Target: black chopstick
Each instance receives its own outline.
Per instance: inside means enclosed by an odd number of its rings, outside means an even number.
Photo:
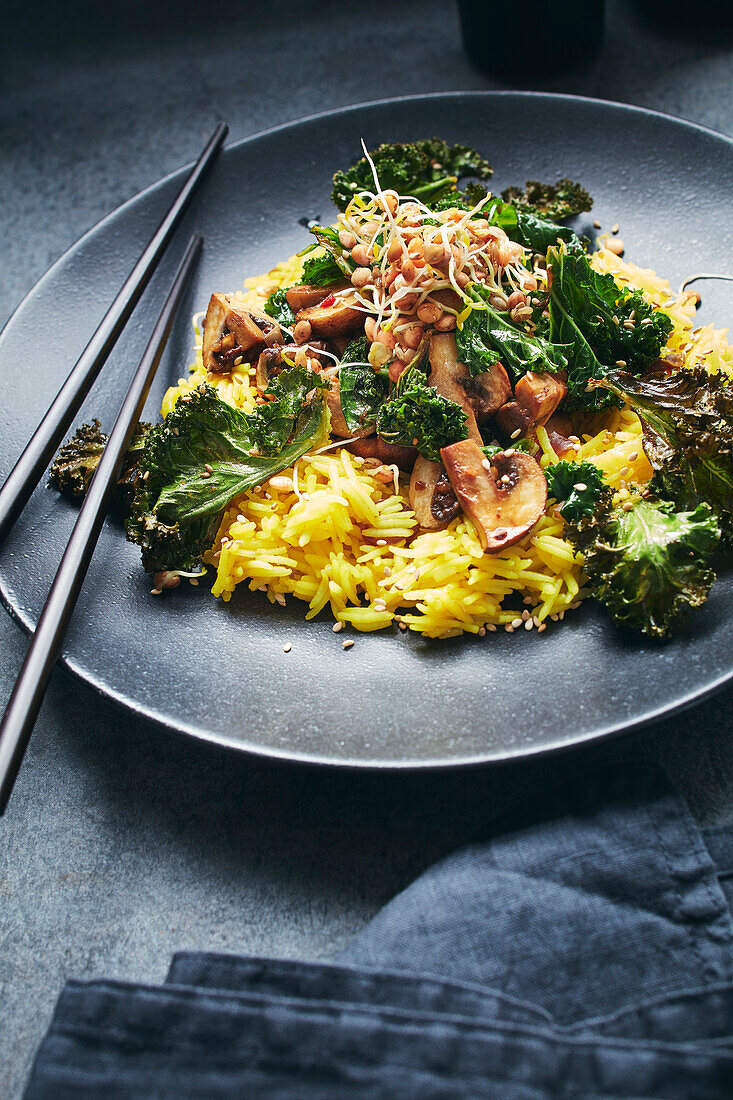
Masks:
[[[223,123],[219,123],[170,208],[41,421],[0,491],[0,542],[11,528],[49,464],[150,279],[171,237],[207,170],[215,158],[228,132],[228,127]]]
[[[176,312],[201,248],[202,237],[192,237],[129,389],[73,529],[0,725],[0,815],[4,812],[39,710],[45,694],[46,687],[98,539],[108,504],[117,482],[123,461],[138,422],[173,323]]]

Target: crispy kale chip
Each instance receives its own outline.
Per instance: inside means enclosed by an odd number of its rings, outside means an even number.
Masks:
[[[141,545],[144,568],[153,573],[163,570],[191,570],[197,566],[203,553],[211,546],[222,514],[230,501],[288,466],[328,435],[328,412],[321,385],[313,383],[317,376],[304,367],[283,371],[267,393],[274,398],[248,415],[222,401],[211,387],[203,385],[179,401],[163,423],[151,429],[140,457],[140,468],[147,477],[139,479],[127,526],[128,537]],[[262,444],[271,452],[266,455],[259,453]]]
[[[653,308],[640,293],[619,286],[612,276],[595,272],[586,256],[570,252],[563,246],[548,249],[548,261],[552,269],[552,289],[549,307],[550,320],[549,335],[552,342],[570,345],[567,407],[599,408],[616,402],[612,394],[599,395],[598,389],[587,392],[588,382],[604,377],[619,362],[626,364],[632,372],[643,372],[657,359],[672,330],[672,322],[668,315]]]
[[[529,333],[512,322],[508,313],[496,310],[489,303],[491,291],[475,284],[470,291],[481,308],[473,309],[455,335],[459,360],[465,364],[472,376],[487,371],[499,358],[516,380],[529,370],[556,372],[568,368],[567,353],[569,349],[554,345],[541,336]]]
[[[73,498],[82,498],[87,492],[109,437],[102,432],[99,420],[95,419],[92,423],[80,426],[69,440],[61,447],[49,473],[49,483],[63,493]],[[128,449],[118,481],[118,488],[125,494],[134,482],[137,472],[137,465],[146,437],[152,426],[141,421],[136,427],[134,436]]]
[[[451,146],[437,138],[402,144],[398,143],[380,145],[371,154],[382,189],[394,189],[398,194],[417,198],[429,204],[455,191],[457,180],[467,177],[489,178],[493,171],[489,163],[474,150],[464,145]],[[364,190],[373,191],[375,186],[371,167],[366,158],[362,158],[346,171],[337,171],[333,178],[332,200],[339,210],[344,210],[355,193]]]
[[[707,504],[700,504],[692,511],[676,512],[672,502],[638,497],[625,508],[611,508],[605,497],[595,512],[566,527],[567,535],[584,557],[584,569],[589,578],[589,586],[595,597],[605,605],[618,623],[637,629],[652,637],[664,638],[689,611],[705,602],[716,576],[707,561],[719,542],[720,529],[714,514]]]
[[[610,501],[611,493],[600,469],[593,463],[586,461],[579,463],[562,460],[546,468],[545,473],[548,489],[548,496],[553,497],[558,501],[560,511],[564,519],[571,523],[578,523],[585,517],[592,516],[600,504]]]
[[[369,344],[364,336],[350,342],[343,353],[339,375],[339,392],[341,407],[347,426],[351,431],[358,431],[375,424],[379,410],[386,400],[389,392],[389,379],[376,371],[369,365],[367,359]]]
[[[296,322],[295,316],[287,300],[286,291],[281,288],[270,294],[264,305],[264,311],[278,323],[288,328],[292,328]]]
[[[467,431],[467,419],[464,410],[457,404],[442,396],[431,386],[418,366],[411,364],[401,375],[390,398],[380,409],[377,420],[377,433],[388,441],[407,446],[414,445],[423,456],[434,461],[439,461],[441,448],[465,438]]]
[[[563,177],[554,184],[544,184],[535,180],[528,180],[524,189],[517,187],[510,187],[502,192],[502,199],[520,209],[525,209],[552,221],[560,221],[591,210],[593,203],[591,196],[581,185]]]
[[[733,543],[733,384],[722,374],[712,375],[702,368],[683,370],[670,375],[653,374],[641,379],[621,371],[610,372],[598,384],[632,407],[642,421],[644,450],[654,470],[653,489],[674,500],[679,508],[691,509],[703,500],[712,506],[721,523],[727,545]]]

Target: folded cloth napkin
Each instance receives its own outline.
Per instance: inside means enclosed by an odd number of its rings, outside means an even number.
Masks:
[[[657,768],[637,763],[577,780],[494,825],[491,834],[445,858],[385,907],[333,965],[191,953],[175,956],[163,988],[99,981],[67,984],[37,1058],[26,1094],[29,1098],[101,1097],[416,1098],[532,1098],[727,1098],[733,1095],[733,829],[703,835]]]

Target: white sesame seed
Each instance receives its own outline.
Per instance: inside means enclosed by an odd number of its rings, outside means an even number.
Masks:
[[[529,619],[530,615],[529,611],[525,609],[522,613],[521,616],[522,621],[526,622]]]
[[[510,623],[505,625],[505,631],[509,633],[513,633],[515,631],[515,627]]]
[[[615,235],[619,232],[619,224],[614,224],[611,228],[611,233]]]
[[[496,632],[497,628],[496,624],[491,623],[487,623],[486,626],[487,631],[492,632]]]
[[[398,625],[399,625],[399,629],[402,631],[406,631],[407,629],[407,624],[402,621],[400,621]]]
[[[392,569],[388,566],[387,565],[384,569],[384,573],[385,577],[389,578],[392,574]]]
[[[344,625],[342,621],[338,621],[333,624],[332,630],[334,633],[338,633],[343,630]]]
[[[342,642],[342,648],[345,650],[353,647],[354,643],[353,639],[348,639]]]
[[[491,467],[490,461],[486,456],[481,463],[482,466],[485,470],[490,471]]]
[[[537,628],[537,633],[541,633],[547,629],[547,625],[546,622],[541,622]]]
[[[622,368],[627,366],[627,362],[623,360],[617,360],[615,364],[617,366]]]
[[[515,629],[516,629],[522,626],[523,621],[521,617],[517,617],[511,621],[510,625]]]
[[[540,619],[538,615],[533,615],[532,617],[535,627],[539,628],[541,624],[542,621]]]
[[[518,438],[521,434],[521,428],[517,428],[510,436],[510,439],[514,439]]]
[[[485,637],[486,633],[486,628],[482,626],[483,627],[480,627],[478,631],[478,635],[481,637]]]
[[[378,539],[376,543],[376,545],[380,546],[384,546],[388,544],[387,543],[385,539]]]
[[[162,594],[162,589],[156,587],[150,590],[152,595],[158,595]]]
[[[527,619],[524,624],[524,626],[525,630],[529,631],[533,629],[534,625],[532,619]]]
[[[587,490],[587,484],[582,482],[578,482],[573,485],[573,488],[578,491],[583,491]]]
[[[501,479],[500,479],[503,484],[507,484],[511,481],[509,475],[504,474],[506,475],[502,475]]]
[[[594,220],[593,223],[593,227],[597,229],[601,229],[601,222],[598,220]]]
[[[633,451],[628,457],[630,462],[636,461],[637,460],[639,456],[639,452],[637,451]]]
[[[286,653],[291,651],[292,647],[291,643],[288,642],[283,645],[283,651]]]

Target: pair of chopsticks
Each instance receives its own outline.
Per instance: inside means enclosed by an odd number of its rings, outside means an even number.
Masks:
[[[0,724],[0,815],[4,812],[48,684],[49,679],[91,559],[124,460],[173,325],[178,308],[204,241],[196,234],[190,240],[126,396],[78,516]],[[0,490],[0,541],[10,530],[53,457],[149,281],[185,211],[228,133],[227,125],[219,123],[172,204]]]

